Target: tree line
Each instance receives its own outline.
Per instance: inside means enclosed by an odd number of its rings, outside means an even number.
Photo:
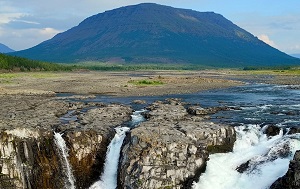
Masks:
[[[0,52],[0,70],[19,71],[67,71],[72,70],[72,67],[70,66],[61,65],[52,63],[48,63],[34,60],[32,60],[20,57],[13,56],[2,54]]]

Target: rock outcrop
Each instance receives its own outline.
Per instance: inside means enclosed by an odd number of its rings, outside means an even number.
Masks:
[[[114,128],[129,121],[133,111],[131,107],[119,104],[87,103],[69,100],[65,98],[56,98],[42,95],[36,96],[5,95],[0,98],[1,107],[0,112],[0,189],[18,188],[27,189],[45,188],[52,189],[63,188],[70,183],[66,168],[66,163],[62,157],[56,137],[58,132],[66,145],[66,161],[70,164],[75,186],[79,189],[85,189],[98,179],[103,170],[107,147],[114,134]],[[198,179],[200,175],[205,169],[209,154],[214,153],[231,151],[235,140],[235,133],[234,128],[214,123],[208,121],[209,115],[218,110],[210,110],[206,113],[195,113],[189,110],[196,107],[189,107],[177,99],[168,99],[163,102],[159,101],[152,103],[144,114],[147,120],[141,123],[128,134],[123,145],[119,165],[118,188],[190,188],[192,182]]]
[[[65,182],[66,176],[62,171],[64,166],[54,140],[54,131],[64,133],[63,137],[67,145],[68,151],[68,159],[72,167],[76,188],[87,188],[92,183],[98,179],[103,168],[107,146],[114,133],[113,128],[129,120],[133,110],[130,107],[116,104],[105,105],[100,103],[94,103],[70,102],[42,96],[30,96],[7,95],[1,96],[0,127],[0,189],[20,188],[24,189],[46,188],[50,189],[65,188]],[[65,114],[67,114],[75,119],[66,120],[59,119]]]
[[[293,160],[290,163],[288,171],[284,176],[278,179],[271,185],[270,189],[299,189],[300,187],[300,151],[297,151],[294,156]]]
[[[127,137],[123,147],[119,167],[119,188],[145,188],[149,189],[156,188],[190,188],[192,182],[198,179],[200,174],[205,170],[206,162],[210,153],[231,151],[235,140],[235,133],[234,128],[212,123],[204,120],[207,116],[195,115],[189,114],[183,103],[176,99],[172,99],[165,102],[158,101],[148,107],[149,111],[146,116],[148,120],[142,123],[136,128],[135,127]]]

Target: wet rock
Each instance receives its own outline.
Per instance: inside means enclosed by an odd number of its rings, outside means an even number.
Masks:
[[[292,161],[290,161],[289,169],[288,170],[286,174],[282,177],[278,179],[271,185],[270,189],[296,189],[300,188],[300,151],[297,151]]]
[[[237,167],[236,170],[240,173],[242,173],[246,171],[249,167],[250,160],[246,162]]]
[[[145,104],[148,103],[144,100],[133,100],[133,103],[136,104]]]
[[[268,136],[275,136],[279,134],[280,130],[280,128],[276,126],[272,125],[270,126],[268,126],[268,127],[265,131],[264,133]]]
[[[291,134],[300,133],[300,128],[296,127],[292,127],[292,129],[291,127],[289,133]]]
[[[214,151],[216,152],[231,151],[235,140],[235,132],[233,128],[209,122],[204,122],[203,119],[194,119],[195,116],[189,115],[181,102],[176,100],[162,102],[162,101],[155,102],[148,107],[148,120],[140,124],[139,127],[133,129],[124,142],[119,167],[119,188],[190,188],[192,182],[198,179],[201,171],[205,170],[206,162],[210,153],[208,149],[223,149]]]
[[[197,106],[192,106],[187,109],[187,112],[192,115],[205,115],[214,114],[220,111],[237,110],[239,110],[239,108],[223,107],[218,107],[204,108]]]

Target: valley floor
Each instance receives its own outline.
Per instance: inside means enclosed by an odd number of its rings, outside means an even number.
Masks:
[[[250,81],[254,81],[264,83],[281,84],[288,85],[286,84],[300,85],[300,75],[294,75],[272,73],[249,72],[226,70],[206,70],[204,71],[149,71],[127,72],[101,72],[87,71],[65,72],[38,72],[16,73],[4,73],[0,74],[0,94],[42,94],[53,95],[57,93],[94,94],[98,94],[120,96],[143,96],[160,95],[173,94],[192,93],[203,90],[221,88],[241,85],[245,82]]]

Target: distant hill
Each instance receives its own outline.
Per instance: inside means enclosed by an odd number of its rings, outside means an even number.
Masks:
[[[291,54],[291,56],[298,58],[300,58],[300,54]]]
[[[159,62],[166,63],[187,63],[219,67],[269,66],[282,65],[299,64],[300,60],[290,56],[266,44],[253,35],[237,26],[219,14],[211,12],[199,12],[191,10],[175,8],[151,3],[144,3],[142,4],[123,7],[95,15],[86,19],[77,26],[72,28],[65,32],[58,34],[51,39],[44,42],[32,48],[26,50],[13,53],[15,55],[41,60],[57,62],[75,62],[96,60],[97,61],[113,61],[143,63],[155,63]]]
[[[0,44],[0,53],[7,53],[14,52],[14,50],[1,43]]]
[[[71,67],[63,65],[61,65],[50,63],[42,62],[34,60],[31,60],[24,58],[13,56],[2,54],[0,52],[0,71],[4,70],[17,71],[64,71],[71,70]]]

